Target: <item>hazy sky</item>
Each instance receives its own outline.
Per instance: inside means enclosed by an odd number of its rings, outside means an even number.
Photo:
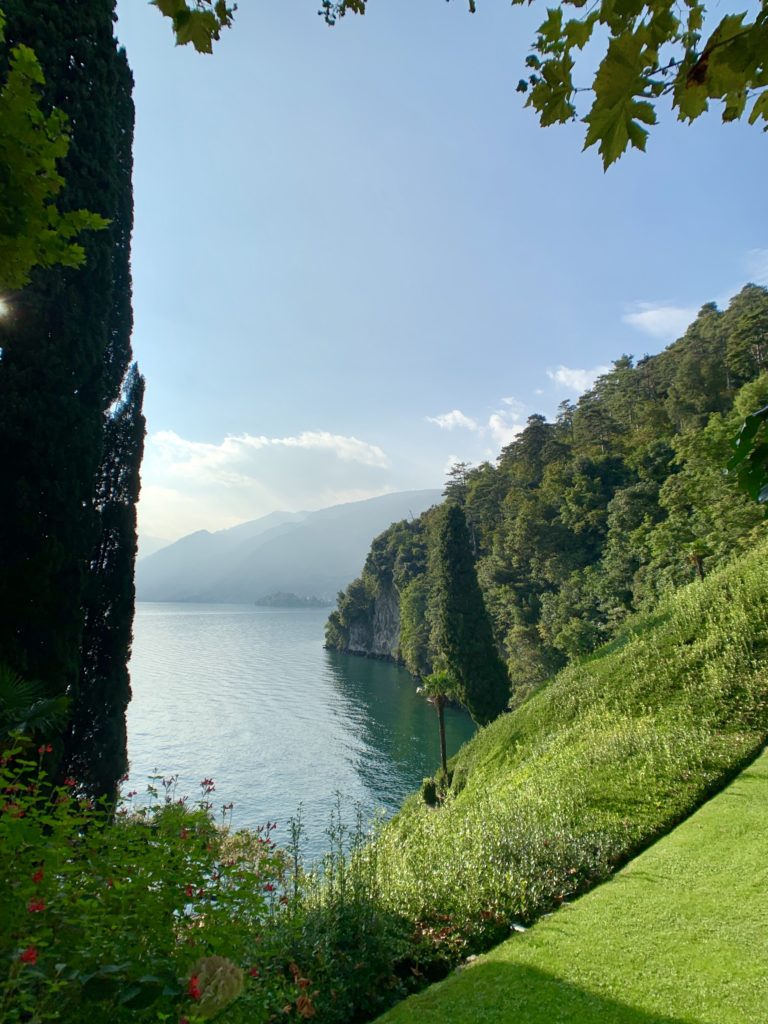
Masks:
[[[768,137],[754,127],[722,124],[715,114],[688,128],[667,115],[651,135],[647,156],[633,151],[605,175],[596,151],[581,152],[583,125],[541,129],[515,89],[540,12],[483,0],[472,17],[462,0],[372,0],[366,18],[348,17],[331,31],[316,14],[318,0],[241,0],[235,23],[210,58],[173,45],[169,23],[143,0],[119,0],[119,30],[136,78],[134,288],[136,353],[147,380],[148,433],[141,512],[143,534],[170,539],[198,528],[218,529],[278,509],[308,509],[395,489],[440,486],[450,461],[492,459],[533,411],[552,414],[563,397],[575,397],[614,357],[657,351],[679,334],[705,301],[725,302],[747,279],[768,284],[768,191],[764,186]]]

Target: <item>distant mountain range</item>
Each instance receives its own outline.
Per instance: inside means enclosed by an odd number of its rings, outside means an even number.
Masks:
[[[373,539],[394,522],[415,516],[442,500],[439,489],[401,492],[306,513],[275,512],[256,520],[219,532],[197,531],[141,559],[136,566],[136,598],[142,601],[251,603],[277,591],[331,599],[359,574]]]

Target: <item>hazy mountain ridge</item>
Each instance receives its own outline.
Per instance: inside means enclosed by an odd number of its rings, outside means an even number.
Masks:
[[[374,538],[393,522],[417,515],[441,500],[441,492],[437,489],[402,492],[331,507],[310,513],[277,512],[214,534],[204,530],[186,536],[136,563],[136,599],[144,601],[170,601],[250,603],[270,592],[293,592],[300,596],[333,597],[356,576]]]

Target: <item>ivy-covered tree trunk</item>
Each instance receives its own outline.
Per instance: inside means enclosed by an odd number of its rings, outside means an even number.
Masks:
[[[113,32],[115,0],[3,0],[8,45],[23,42],[33,48],[44,72],[43,107],[63,110],[70,120],[72,143],[61,169],[67,183],[58,205],[62,210],[87,208],[109,219],[108,229],[85,235],[86,261],[82,268],[36,271],[29,287],[12,298],[13,314],[2,322],[0,344],[0,661],[29,679],[41,682],[50,695],[67,693],[75,710],[90,698],[84,691],[96,678],[82,647],[86,616],[96,616],[89,580],[101,534],[103,467],[116,425],[115,407],[131,358],[130,236],[132,227],[131,156],[133,128],[132,79],[124,52],[117,47]],[[125,578],[115,586],[123,590],[132,573],[132,556],[120,559]],[[77,763],[84,767],[89,751],[78,751]],[[116,707],[125,707],[125,694],[116,694]]]

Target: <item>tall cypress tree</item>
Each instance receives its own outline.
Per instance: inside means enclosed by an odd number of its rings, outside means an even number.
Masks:
[[[98,539],[90,562],[84,597],[84,626],[79,684],[74,697],[69,730],[66,739],[65,768],[85,788],[96,794],[112,794],[128,766],[125,715],[130,696],[130,683],[127,662],[131,644],[135,592],[133,571],[137,548],[136,509],[140,485],[139,474],[146,426],[142,411],[144,381],[134,363],[129,372],[121,400],[107,421],[105,450],[97,480],[95,502],[99,525]]]
[[[82,648],[87,617],[96,617],[91,576],[101,550],[104,500],[103,483],[121,413],[116,406],[131,359],[130,235],[132,226],[131,157],[133,127],[132,80],[124,52],[117,47],[113,32],[115,0],[3,0],[9,46],[22,41],[33,48],[45,73],[44,106],[63,110],[70,120],[72,142],[62,170],[66,183],[59,205],[62,210],[87,208],[109,219],[109,227],[85,238],[87,260],[79,270],[59,268],[35,272],[31,285],[14,300],[14,315],[2,325],[0,374],[0,662],[43,684],[51,695],[67,693],[74,711],[83,706],[95,676]],[[68,757],[82,767],[89,752],[69,749]],[[141,388],[133,386],[133,394],[140,403]],[[124,694],[118,695],[117,706],[125,706]]]
[[[457,696],[479,725],[487,724],[503,711],[509,699],[509,684],[506,669],[497,652],[489,619],[478,583],[471,551],[470,538],[463,510],[458,504],[448,503],[438,511],[430,556],[432,643],[441,664],[457,684]]]

